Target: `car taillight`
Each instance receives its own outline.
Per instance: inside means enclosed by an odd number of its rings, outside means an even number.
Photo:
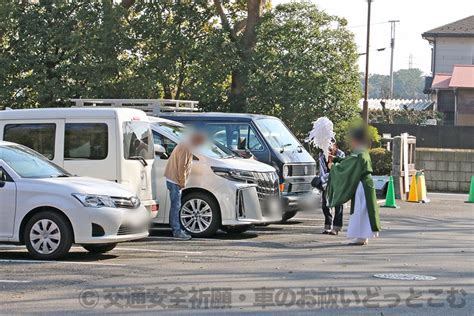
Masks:
[[[151,211],[154,212],[158,212],[159,210],[159,205],[157,204],[153,204],[151,207]]]

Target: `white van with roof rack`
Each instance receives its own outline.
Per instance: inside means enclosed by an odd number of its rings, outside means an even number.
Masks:
[[[0,140],[13,142],[24,145],[40,153],[57,165],[76,175],[94,177],[119,183],[124,185],[132,192],[137,195],[152,217],[156,216],[158,207],[156,202],[153,198],[151,180],[151,170],[154,159],[153,137],[147,115],[142,111],[133,109],[101,108],[43,108],[41,109],[24,109],[0,111]]]
[[[278,176],[274,168],[254,160],[245,159],[238,157],[231,151],[221,147],[217,144],[209,143],[194,154],[190,177],[183,192],[182,205],[180,217],[183,228],[194,237],[205,237],[212,236],[219,228],[229,233],[241,233],[247,230],[255,224],[264,224],[281,221],[282,217],[281,209],[279,202],[280,197]],[[160,202],[160,212],[154,220],[155,224],[168,224],[170,204],[169,196],[164,175],[167,160],[176,145],[183,140],[188,129],[181,123],[156,117],[164,112],[177,111],[193,112],[197,110],[197,101],[150,99],[80,99],[72,101],[79,107],[130,107],[148,112],[154,138],[156,158],[152,170],[153,191]]]

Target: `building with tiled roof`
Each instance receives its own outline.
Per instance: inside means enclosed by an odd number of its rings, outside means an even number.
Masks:
[[[423,33],[422,37],[427,40],[432,46],[432,76],[426,78],[425,92],[431,94],[434,104],[435,109],[444,113],[445,120],[444,124],[465,125],[474,126],[474,15],[433,29]]]
[[[441,26],[428,31],[422,34],[422,37],[427,39],[431,38],[442,37],[474,37],[474,15],[462,19],[442,26]]]

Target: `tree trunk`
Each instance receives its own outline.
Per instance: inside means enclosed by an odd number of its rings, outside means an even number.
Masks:
[[[167,99],[173,99],[172,92],[170,86],[168,84],[164,84],[163,86],[164,94],[164,98]]]
[[[267,3],[267,0],[247,0],[247,17],[243,24],[245,24],[242,35],[239,38],[238,34],[242,27],[242,21],[235,21],[233,27],[231,26],[222,4],[221,0],[214,0],[217,12],[221,20],[223,28],[229,35],[231,41],[235,43],[241,63],[232,72],[232,79],[229,97],[230,110],[234,112],[247,112],[246,88],[249,74],[246,68],[255,47],[257,41],[256,28],[263,14],[265,4]]]
[[[135,2],[135,0],[122,0],[121,3],[121,7],[122,5],[125,9],[129,9]]]
[[[232,77],[230,93],[229,98],[230,112],[247,112],[247,105],[245,91],[247,76],[246,72],[241,69],[234,69],[232,73]]]

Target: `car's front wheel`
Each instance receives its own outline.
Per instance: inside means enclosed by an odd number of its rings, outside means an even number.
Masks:
[[[180,218],[182,226],[192,237],[209,237],[214,235],[221,226],[221,219],[219,206],[215,200],[208,194],[201,192],[192,192],[183,196],[182,207],[180,213]]]
[[[32,216],[26,224],[24,232],[24,240],[27,248],[32,257],[43,260],[55,260],[64,257],[69,251],[73,242],[73,232],[71,227],[67,220],[61,215],[52,211],[42,211]]]
[[[109,252],[113,250],[117,245],[117,243],[111,243],[109,244],[92,244],[82,245],[82,247],[91,253],[97,254],[101,254]]]

